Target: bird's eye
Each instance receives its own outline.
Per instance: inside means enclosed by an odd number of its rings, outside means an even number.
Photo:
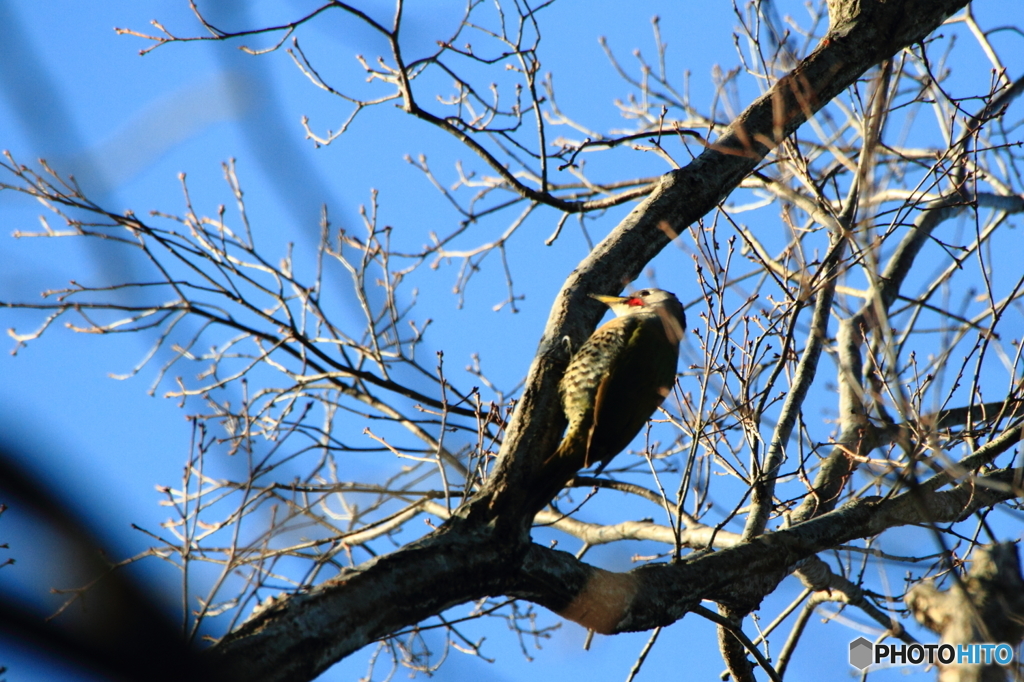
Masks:
[[[651,293],[647,290],[643,290],[639,292],[638,296],[645,297],[643,296],[647,296]]]

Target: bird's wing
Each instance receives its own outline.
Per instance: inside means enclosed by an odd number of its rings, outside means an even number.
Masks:
[[[585,467],[601,461],[601,469],[629,444],[669,393],[674,383],[679,347],[667,339],[661,320],[656,317],[624,318],[620,346],[611,358],[596,390],[594,402],[594,414],[588,438]]]
[[[574,414],[582,421],[589,421],[594,404],[594,397],[601,383],[608,374],[612,364],[626,345],[631,331],[635,324],[624,324],[623,318],[614,318],[594,332],[573,356],[560,383],[559,387],[564,409],[571,422]]]

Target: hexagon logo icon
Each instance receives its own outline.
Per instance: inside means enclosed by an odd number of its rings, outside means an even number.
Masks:
[[[859,638],[851,642],[849,646],[849,660],[850,664],[862,671],[872,663],[872,645],[870,641],[863,637]]]

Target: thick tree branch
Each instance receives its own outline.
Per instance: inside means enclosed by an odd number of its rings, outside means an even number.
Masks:
[[[907,595],[906,602],[918,621],[940,635],[943,643],[958,644],[976,642],[1003,643],[1016,647],[1024,636],[1024,586],[1017,546],[1008,541],[975,552],[973,564],[966,577],[946,591],[939,591],[932,582],[917,584]],[[965,682],[969,680],[1007,680],[1006,669],[995,664],[983,665],[978,662],[954,662],[949,665],[940,665],[940,682]]]
[[[527,599],[603,633],[643,630],[677,621],[704,598],[748,608],[802,562],[821,551],[858,538],[873,536],[887,529],[908,524],[953,522],[997,501],[1021,497],[1024,491],[1013,487],[1015,471],[1009,468],[978,479],[971,479],[950,490],[939,492],[910,491],[888,500],[864,499],[809,521],[720,551],[697,553],[680,562],[644,565],[628,573],[614,573],[587,565],[570,554],[536,545],[512,546],[457,519],[417,543],[343,573],[307,593],[296,595],[263,610],[212,649],[251,680],[310,680],[334,662],[379,637],[465,601],[502,594]]]
[[[502,592],[524,548],[492,542],[458,522],[450,522],[434,533],[397,551],[351,569],[305,593],[293,595],[263,610],[219,642],[212,652],[227,659],[242,679],[273,681],[312,680],[340,659],[371,642],[408,625],[414,624],[460,603]]]
[[[519,583],[508,594],[534,601],[590,628],[607,633],[643,630],[673,623],[703,599],[749,608],[755,606],[780,580],[818,552],[858,538],[871,537],[891,528],[907,525],[956,522],[993,503],[1024,496],[1024,490],[1014,486],[1015,469],[1005,469],[963,483],[947,491],[933,492],[909,491],[890,499],[866,498],[800,524],[719,551],[696,553],[677,563],[647,564],[627,573],[613,573],[584,564],[570,554],[533,545],[527,555]]]
[[[855,4],[858,12],[834,19],[827,35],[808,57],[738,116],[721,137],[686,167],[664,175],[655,190],[604,239],[567,279],[553,305],[517,409],[510,424],[494,475],[492,489],[500,494],[473,507],[491,516],[516,505],[503,503],[503,490],[521,491],[548,452],[552,452],[565,425],[555,389],[573,348],[589,335],[602,313],[598,304],[588,298],[588,293],[616,293],[636,278],[648,262],[687,227],[715,208],[774,148],[819,109],[862,76],[865,71],[905,47],[923,39],[947,17],[966,4],[966,0],[884,2],[871,0]]]

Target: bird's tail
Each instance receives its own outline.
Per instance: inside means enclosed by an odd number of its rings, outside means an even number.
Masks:
[[[527,494],[526,506],[530,513],[534,514],[544,508],[565,486],[585,464],[588,439],[586,429],[574,429],[570,426],[558,447],[543,463]]]

